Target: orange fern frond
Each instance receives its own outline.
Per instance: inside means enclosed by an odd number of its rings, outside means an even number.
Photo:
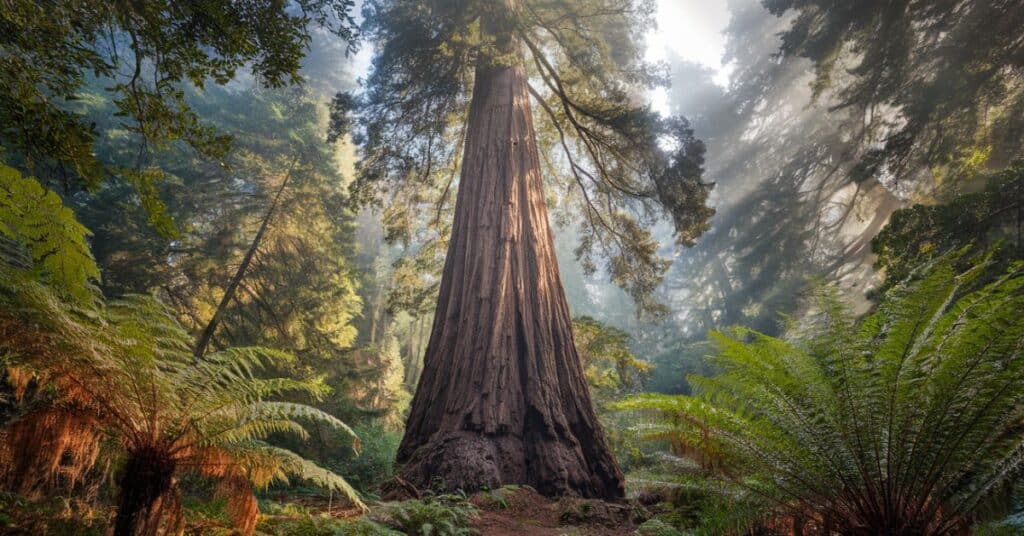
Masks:
[[[259,510],[252,486],[247,478],[240,476],[220,480],[216,490],[216,495],[227,499],[227,512],[235,528],[246,536],[250,536],[254,533],[259,514]]]
[[[94,465],[100,453],[100,436],[96,421],[89,416],[54,408],[49,408],[29,414],[9,424],[1,437],[3,456],[11,460],[0,469],[0,481],[6,489],[14,489],[24,494],[35,494],[60,483],[70,486],[78,484]]]

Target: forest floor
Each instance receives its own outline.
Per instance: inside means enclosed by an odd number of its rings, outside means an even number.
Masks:
[[[563,497],[555,499],[542,496],[530,487],[507,486],[496,490],[476,493],[460,500],[459,504],[470,506],[474,511],[468,526],[476,535],[483,536],[613,536],[634,534],[641,523],[651,517],[651,513],[635,500],[611,502],[600,500]],[[307,512],[317,512],[342,519],[360,515],[356,511],[336,506],[328,512],[321,499],[304,500],[290,497],[288,503],[302,506]],[[409,500],[372,503],[369,519],[388,525],[389,509],[408,505]],[[441,502],[451,501],[451,495]]]
[[[518,536],[526,534],[541,536],[577,535],[584,536],[607,536],[633,534],[639,522],[643,521],[649,514],[636,504],[627,502],[608,502],[597,500],[564,498],[552,499],[541,496],[530,488],[521,488],[503,493],[500,500],[494,500],[492,494],[480,493],[471,497],[469,501],[479,507],[479,515],[470,526],[482,536]]]
[[[473,494],[414,500],[371,503],[368,515],[324,497],[301,494],[276,494],[261,502],[262,513],[257,536],[331,535],[426,534],[424,524],[439,526],[455,511],[472,513],[451,530],[429,530],[437,534],[470,534],[483,536],[610,536],[660,533],[636,529],[654,514],[635,500],[612,502],[590,499],[544,497],[529,487],[506,486],[497,490]],[[74,499],[52,497],[30,500],[11,494],[0,494],[0,534],[23,535],[98,535],[106,533],[113,517],[113,506],[104,507]],[[223,501],[194,498],[186,506],[186,536],[235,534],[223,509]],[[405,524],[395,517],[406,517]]]

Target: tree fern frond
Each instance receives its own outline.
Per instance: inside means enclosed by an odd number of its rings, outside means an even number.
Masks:
[[[252,405],[249,409],[249,415],[255,418],[277,418],[322,423],[347,433],[353,440],[353,448],[358,451],[360,445],[358,436],[351,427],[339,419],[323,411],[308,405],[286,402],[265,401]]]
[[[203,434],[197,441],[197,446],[206,446],[239,443],[267,438],[270,434],[279,433],[293,434],[303,440],[308,439],[309,435],[305,428],[300,424],[290,419],[254,419],[240,422],[235,418],[214,420],[206,426],[210,430],[215,430]]]
[[[89,434],[76,433],[81,438],[109,437],[130,456],[135,452],[155,453],[180,471],[195,471],[238,484],[241,476],[260,486],[293,475],[342,493],[362,509],[366,507],[344,479],[288,451],[256,441],[281,431],[307,437],[301,422],[317,422],[347,432],[358,449],[358,439],[350,427],[328,413],[302,404],[269,401],[274,396],[299,393],[317,399],[326,392],[322,382],[261,377],[268,366],[294,361],[290,355],[267,348],[236,348],[210,354],[198,362],[193,359],[189,335],[164,305],[150,296],[129,295],[106,303],[70,301],[40,281],[26,268],[0,263],[0,366],[34,382],[53,396],[44,402],[59,407],[72,407],[89,427]],[[251,496],[234,495],[240,521],[251,522]],[[36,444],[28,441],[28,450],[13,452],[26,461]],[[86,470],[95,458],[85,457],[77,470]],[[70,459],[55,449],[59,459]]]
[[[286,481],[288,476],[296,477],[322,488],[339,492],[355,506],[366,511],[367,507],[358,494],[343,478],[332,472],[319,466],[289,450],[257,442],[224,447],[229,452],[233,450],[232,456],[247,473],[251,482],[258,487],[263,487],[275,481]]]

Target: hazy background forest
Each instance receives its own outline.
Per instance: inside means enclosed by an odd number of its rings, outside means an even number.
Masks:
[[[423,369],[458,186],[457,154],[440,157],[416,188],[390,190],[388,203],[357,205],[350,190],[366,165],[359,162],[366,139],[346,114],[371,74],[374,42],[355,40],[345,29],[363,24],[362,1],[333,29],[310,24],[297,74],[269,83],[250,57],[226,74],[188,69],[189,51],[165,61],[180,61],[178,78],[153,83],[159,97],[188,106],[131,110],[139,67],[129,61],[111,73],[93,68],[88,55],[73,47],[52,54],[83,54],[77,77],[45,52],[47,27],[28,32],[32,2],[0,3],[0,253],[4,260],[0,348],[6,387],[0,392],[0,533],[106,534],[125,461],[153,430],[110,433],[170,414],[167,429],[196,421],[179,399],[127,395],[96,403],[102,393],[134,381],[138,392],[186,393],[214,407],[231,397],[247,415],[228,434],[253,452],[199,434],[182,452],[194,474],[175,477],[175,496],[155,508],[183,521],[163,530],[209,534],[235,526],[245,534],[467,534],[475,516],[495,504],[506,510],[515,490],[490,490],[485,503],[452,494],[388,504],[374,502],[386,495],[410,402]],[[978,339],[999,347],[978,383],[935,383],[919,391],[947,393],[948,411],[988,426],[949,459],[986,459],[934,485],[950,508],[930,506],[937,495],[923,491],[924,534],[1020,533],[1022,499],[1017,470],[1023,457],[1024,387],[1020,380],[1024,143],[1024,4],[1002,1],[869,2],[852,8],[846,2],[656,0],[645,58],[656,63],[667,84],[639,95],[661,113],[685,116],[705,148],[702,180],[713,183],[710,226],[690,247],[679,245],[670,221],[651,225],[657,254],[672,261],[652,292],[637,292],[630,279],[592,251],[594,241],[581,222],[578,195],[552,177],[565,175],[556,130],[536,120],[559,268],[573,317],[574,337],[604,431],[626,476],[627,496],[644,500],[645,519],[628,519],[639,534],[846,533],[840,520],[849,513],[812,484],[788,482],[781,493],[759,478],[771,467],[815,478],[819,455],[830,447],[808,447],[790,460],[753,460],[739,446],[708,437],[739,437],[731,425],[702,403],[701,393],[735,411],[729,400],[757,401],[842,372],[829,360],[812,380],[807,363],[782,362],[782,344],[839,355],[844,347],[875,347],[891,332],[869,328],[886,323],[917,353],[946,347],[929,338],[970,325],[970,335],[950,335],[964,355],[978,355]],[[854,379],[829,390],[865,400],[865,406],[828,415],[872,415],[871,398],[894,413],[887,437],[915,438],[926,427],[938,451],[952,424],[896,412],[900,405],[930,407],[913,389],[860,395]],[[800,408],[766,421],[781,427],[792,417],[792,438],[758,421],[766,451],[814,443]],[[69,97],[47,116],[28,103],[24,86]],[[922,357],[911,372],[863,373],[926,385],[932,358]],[[125,415],[100,426],[65,409],[100,406],[104,414]],[[61,380],[108,367],[128,372],[83,385]],[[80,117],[89,137],[49,137]],[[926,328],[905,328],[899,322],[965,312]],[[117,360],[104,365],[63,357],[96,351]],[[192,356],[212,355],[208,368],[190,371]],[[821,390],[792,397],[812,407]],[[49,74],[32,78],[28,57]],[[907,436],[892,431],[892,422],[905,422]],[[245,474],[210,467],[245,467]]]

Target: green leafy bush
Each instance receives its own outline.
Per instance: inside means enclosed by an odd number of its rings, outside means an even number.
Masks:
[[[347,448],[340,448],[328,454],[327,466],[336,473],[346,475],[346,480],[362,493],[371,493],[383,483],[392,478],[394,461],[401,438],[401,432],[392,429],[380,421],[371,421],[356,425],[354,429],[357,436],[361,438],[361,447],[357,452]]]
[[[381,522],[406,534],[413,536],[467,536],[475,533],[468,525],[478,514],[477,508],[462,495],[442,495],[418,500],[410,500],[387,505],[372,514]]]

